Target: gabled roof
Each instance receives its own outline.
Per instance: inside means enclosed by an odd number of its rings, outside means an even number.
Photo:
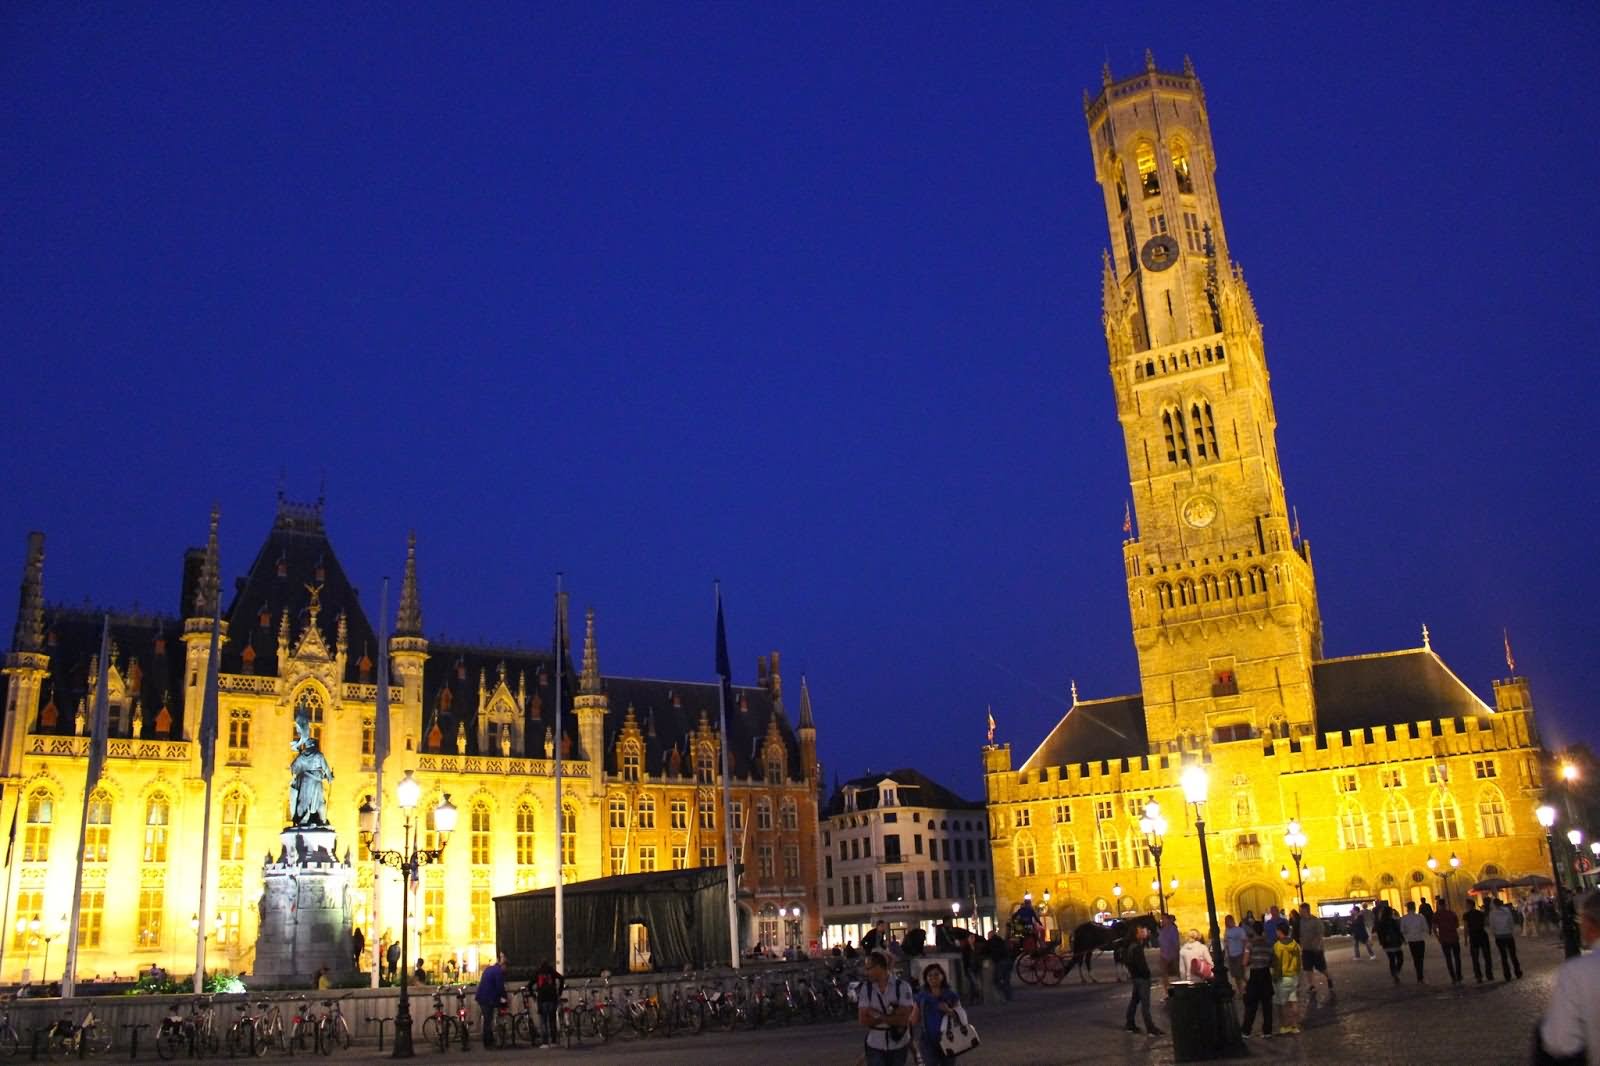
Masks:
[[[824,816],[829,817],[846,812],[845,793],[852,789],[859,789],[856,810],[876,809],[879,799],[879,786],[886,780],[894,782],[897,792],[897,807],[922,807],[938,809],[984,809],[985,803],[978,801],[969,801],[917,770],[907,768],[881,773],[873,773],[851,779],[838,788],[828,802]]]
[[[1131,695],[1076,702],[1022,766],[1021,771],[1033,771],[1044,767],[1137,757],[1148,754],[1149,750],[1142,696]]]
[[[1354,656],[1320,661],[1312,664],[1318,733],[1338,732],[1453,718],[1488,718],[1494,711],[1466,686],[1430,648]]]
[[[130,695],[137,696],[144,722],[144,737],[156,737],[156,719],[162,706],[166,705],[173,721],[168,737],[182,738],[185,650],[181,639],[182,623],[172,618],[111,612],[112,668],[119,672],[125,686],[136,660],[139,679]],[[50,607],[45,610],[43,651],[49,655],[49,672],[41,693],[38,713],[53,702],[56,709],[56,727],[52,730],[40,724],[38,731],[71,734],[75,715],[81,701],[86,715],[92,712],[90,669],[99,652],[103,613],[89,608]],[[135,719],[132,706],[124,720],[130,727]],[[26,726],[35,729],[33,717]]]
[[[687,767],[692,765],[688,740],[695,731],[703,711],[713,732],[719,728],[718,684],[615,677],[605,677],[602,683],[611,707],[607,723],[607,758],[631,706],[646,744],[646,773],[661,773],[669,751],[677,745]],[[786,751],[786,776],[793,780],[805,778],[799,744],[780,702],[764,687],[733,686],[732,704],[727,708],[730,770],[735,777],[757,778],[763,774],[761,752],[771,722],[775,720]]]

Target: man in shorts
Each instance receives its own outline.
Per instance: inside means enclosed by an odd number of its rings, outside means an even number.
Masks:
[[[1321,974],[1321,983],[1326,993],[1326,1000],[1331,1001],[1333,997],[1333,982],[1328,972],[1324,948],[1325,924],[1321,918],[1315,914],[1309,906],[1303,906],[1301,910],[1299,943],[1302,950],[1302,961],[1306,973],[1310,1007],[1315,1005],[1319,997],[1318,975]]]
[[[1277,941],[1273,946],[1274,958],[1272,967],[1275,983],[1274,1002],[1282,1020],[1278,1030],[1283,1034],[1299,1033],[1298,989],[1302,968],[1302,947],[1292,939],[1290,924],[1285,921],[1277,925]]]

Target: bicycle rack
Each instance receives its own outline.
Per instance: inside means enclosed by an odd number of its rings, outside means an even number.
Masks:
[[[140,1031],[150,1027],[150,1023],[123,1023],[120,1028],[132,1031],[130,1041],[129,1060],[137,1059],[140,1039]]]
[[[42,1036],[47,1036],[53,1026],[41,1027],[36,1025],[27,1027],[30,1034],[30,1050],[29,1059],[36,1062],[39,1058],[39,1044]]]
[[[369,1016],[365,1019],[370,1023],[376,1022],[378,1025],[378,1050],[381,1054],[384,1048],[384,1025],[392,1023],[393,1018],[386,1016]]]

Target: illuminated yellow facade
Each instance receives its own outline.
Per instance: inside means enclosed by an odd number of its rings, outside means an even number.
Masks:
[[[1214,179],[1216,165],[1203,91],[1192,67],[1164,73],[1148,57],[1145,71],[1119,82],[1106,69],[1100,93],[1084,106],[1112,244],[1103,268],[1103,322],[1130,477],[1131,519],[1123,554],[1141,692],[1131,696],[1079,700],[1019,768],[1006,744],[983,751],[1001,912],[1048,887],[1060,926],[1104,912],[1158,910],[1154,864],[1139,822],[1149,800],[1157,801],[1169,826],[1161,862],[1171,905],[1185,925],[1203,926],[1204,908],[1194,816],[1177,785],[1180,767],[1197,760],[1209,768],[1208,839],[1219,910],[1242,914],[1292,902],[1297,890],[1284,832],[1296,820],[1310,837],[1303,860],[1307,900],[1376,896],[1397,900],[1436,895],[1453,854],[1460,862],[1453,894],[1486,874],[1521,875],[1549,870],[1543,835],[1531,814],[1542,783],[1529,687],[1521,677],[1495,682],[1491,708],[1454,675],[1429,646],[1371,655],[1325,659],[1311,549],[1286,503],[1262,330],[1241,270],[1231,260]]]
[[[392,787],[409,768],[424,785],[420,814],[448,793],[460,816],[441,865],[426,867],[412,901],[410,959],[472,958],[494,945],[494,895],[553,884],[558,862],[568,882],[617,873],[721,864],[724,856],[717,685],[601,675],[593,611],[588,614],[580,667],[552,651],[458,645],[424,638],[413,544],[389,641],[391,746],[385,769],[383,824],[391,847],[402,823]],[[250,972],[265,859],[277,856],[287,816],[294,711],[304,707],[336,776],[328,785],[327,812],[356,871],[355,925],[369,938],[400,931],[399,874],[361,860],[356,811],[375,790],[376,636],[326,537],[320,508],[281,501],[273,529],[222,615],[224,628],[210,862],[211,966]],[[190,973],[195,950],[204,792],[197,738],[213,607],[220,593],[215,519],[210,544],[186,558],[182,618],[111,614],[109,758],[87,815],[79,980],[160,966],[174,973]],[[43,603],[43,536],[31,537],[17,625],[5,668],[4,728],[0,743],[6,821],[16,809],[16,843],[3,882],[10,899],[0,981],[59,979],[74,876],[102,614]],[[747,940],[815,939],[820,917],[815,891],[818,762],[809,694],[801,682],[798,722],[785,713],[779,656],[762,657],[757,685],[734,687],[729,719],[735,859],[746,866],[739,886]],[[557,662],[563,670],[564,825],[558,840],[553,771]],[[778,907],[803,919],[779,929]],[[46,936],[52,939],[48,974],[42,973]],[[553,625],[566,632],[564,600]],[[425,823],[423,845],[438,843]]]

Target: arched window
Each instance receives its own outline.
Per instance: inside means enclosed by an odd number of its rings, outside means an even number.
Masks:
[[[1259,567],[1253,567],[1248,571],[1250,594],[1266,593],[1268,587],[1265,570]]]
[[[156,793],[147,801],[143,858],[145,862],[156,863],[167,862],[168,838],[170,823],[170,802],[164,794]]]
[[[53,821],[53,797],[47,790],[40,788],[32,792],[27,800],[26,825],[24,837],[23,862],[43,862],[48,860],[51,829]]]
[[[1184,606],[1190,606],[1196,603],[1195,587],[1193,581],[1188,578],[1183,578],[1179,583],[1179,597],[1180,603]]]
[[[1399,796],[1391,795],[1384,804],[1384,821],[1385,841],[1388,846],[1413,845],[1416,841],[1413,815],[1409,804]]]
[[[532,805],[525,801],[519,804],[516,815],[516,838],[515,843],[516,861],[519,866],[535,866],[536,814]]]
[[[1145,199],[1159,195],[1160,187],[1154,147],[1147,143],[1141,143],[1135,150],[1136,165],[1139,173],[1139,182]]]
[[[245,835],[248,818],[248,804],[244,795],[238,790],[232,790],[224,796],[221,807],[220,857],[224,861],[239,861],[245,858]]]
[[[1220,599],[1220,594],[1218,581],[1215,575],[1207,574],[1202,577],[1201,586],[1203,602],[1215,602]]]
[[[641,775],[641,755],[636,745],[629,743],[622,751],[620,760],[622,779],[626,782],[639,782]]]
[[[1396,878],[1391,874],[1385,874],[1379,876],[1378,887],[1378,897],[1399,912],[1403,909],[1402,891]]]
[[[1018,837],[1014,844],[1015,871],[1017,877],[1032,877],[1036,875],[1036,851],[1031,835],[1023,834]]]
[[[1431,806],[1431,815],[1434,839],[1438,841],[1451,841],[1460,839],[1459,814],[1454,798],[1446,791],[1442,789],[1435,793]]]
[[[798,828],[798,811],[795,802],[791,799],[786,799],[782,802],[781,811],[781,820],[782,828],[786,830],[794,830]]]
[[[766,756],[766,779],[768,783],[776,784],[782,782],[784,776],[783,761],[783,750],[775,746],[768,749]]]
[[[772,810],[770,800],[761,797],[756,804],[756,829],[769,832],[772,828]]]
[[[1497,786],[1485,785],[1480,790],[1478,800],[1478,811],[1480,835],[1487,838],[1510,836],[1511,828],[1503,796]]]
[[[1057,830],[1055,834],[1054,845],[1057,868],[1060,875],[1075,874],[1078,869],[1078,860],[1076,843],[1075,839]]]
[[[1181,407],[1164,411],[1162,415],[1163,429],[1169,463],[1188,462],[1190,456],[1188,430],[1184,421],[1184,417]]]
[[[85,847],[84,862],[107,862],[111,835],[112,803],[111,795],[103,789],[97,789],[90,798],[85,831]]]
[[[704,784],[710,784],[715,782],[715,759],[711,745],[705,744],[698,749],[696,755],[696,776],[699,783]]]
[[[1160,582],[1157,586],[1158,605],[1163,609],[1170,609],[1173,605],[1173,590],[1171,584],[1164,582]]]
[[[1120,211],[1126,212],[1129,207],[1127,185],[1124,177],[1119,173],[1116,180],[1116,189]]]
[[[309,684],[301,690],[296,699],[294,714],[291,721],[297,720],[303,715],[308,718],[310,736],[321,744],[324,715],[324,702],[320,692],[314,685]]]
[[[1224,576],[1225,595],[1229,598],[1237,597],[1243,594],[1243,588],[1239,572],[1235,570],[1228,570]]]
[[[560,843],[561,863],[562,867],[572,867],[576,865],[577,848],[576,812],[571,805],[563,803],[561,819],[561,834]]]
[[[608,800],[609,827],[615,829],[625,829],[627,825],[627,818],[628,812],[626,799],[621,795],[612,795]]]
[[[647,793],[639,797],[637,816],[637,824],[639,829],[655,829],[655,822],[656,804],[654,798]]]
[[[1338,818],[1338,832],[1340,847],[1346,849],[1363,849],[1368,847],[1368,840],[1365,814],[1358,802],[1352,799],[1347,799],[1342,806]]]
[[[490,864],[491,846],[491,817],[488,805],[480,800],[473,804],[470,812],[469,829],[469,852],[471,865],[486,866]]]
[[[1173,168],[1178,189],[1181,194],[1193,194],[1194,189],[1187,147],[1181,142],[1175,142],[1170,146]]]
[[[1209,402],[1198,402],[1191,405],[1189,424],[1193,431],[1195,448],[1198,457],[1215,459],[1220,457],[1212,412]]]

